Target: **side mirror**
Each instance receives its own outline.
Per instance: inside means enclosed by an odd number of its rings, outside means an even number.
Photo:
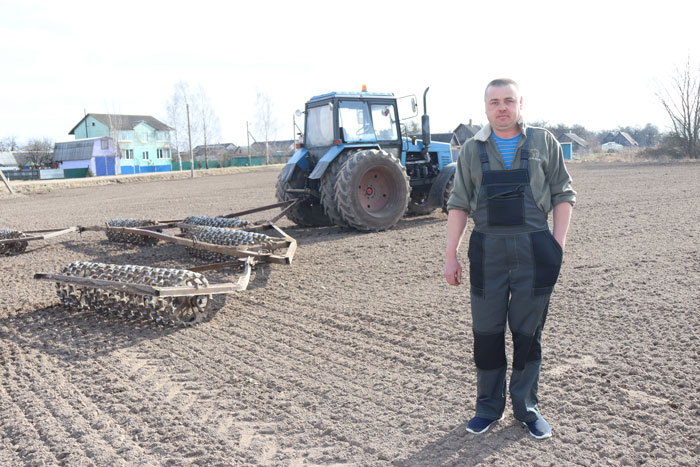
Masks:
[[[301,117],[304,112],[300,111],[302,110],[297,109],[295,112],[295,114],[297,117]]]
[[[417,100],[415,95],[408,95],[397,98],[397,103],[399,115],[400,120],[407,120],[417,116],[418,107]]]

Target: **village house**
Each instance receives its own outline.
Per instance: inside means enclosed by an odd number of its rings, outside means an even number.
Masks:
[[[624,147],[638,147],[639,145],[636,140],[627,133],[623,131],[617,131],[615,132],[611,132],[606,136],[602,142],[602,144],[609,143],[615,143]]]
[[[557,140],[561,143],[571,143],[573,152],[577,152],[584,151],[588,148],[588,143],[584,139],[572,132],[568,132],[561,135]]]
[[[96,114],[89,113],[74,126],[68,134],[75,136],[76,141],[94,138],[111,137],[116,154],[112,155],[119,161],[119,169],[115,169],[116,173],[127,174],[171,171],[172,156],[170,146],[170,133],[173,129],[152,116],[144,115]]]
[[[252,156],[289,156],[293,155],[296,149],[296,144],[294,140],[282,140],[278,141],[256,142],[250,146],[250,152]]]
[[[64,170],[64,178],[78,178],[93,175],[99,176],[120,174],[120,158],[115,149],[112,137],[105,137],[89,138],[72,141],[56,143],[54,149],[53,162],[58,164],[58,168]]]
[[[471,118],[468,124],[460,123],[455,129],[452,134],[451,145],[460,148],[468,139],[473,138],[476,134],[481,129],[481,125],[473,125]]]
[[[242,155],[242,149],[233,143],[220,143],[218,144],[211,144],[206,146],[200,145],[193,148],[193,159],[201,164],[209,163],[209,167],[223,167],[233,159]],[[187,160],[189,160],[189,153],[187,156]]]
[[[13,152],[7,151],[8,152],[0,152],[0,168],[7,170],[13,170],[18,169],[18,162]]]
[[[481,129],[481,126],[472,124],[472,120],[467,124],[460,123],[451,133],[435,133],[431,134],[431,141],[447,143],[451,145],[452,158],[456,161],[460,150],[463,144],[469,139],[475,136],[477,132]],[[420,138],[423,135],[417,134],[416,136]]]

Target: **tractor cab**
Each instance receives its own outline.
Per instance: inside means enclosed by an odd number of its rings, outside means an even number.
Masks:
[[[349,145],[379,146],[398,157],[402,143],[396,99],[392,93],[349,92],[341,93],[334,92],[312,97],[306,105],[306,126],[303,146],[313,155],[320,159],[330,146]]]

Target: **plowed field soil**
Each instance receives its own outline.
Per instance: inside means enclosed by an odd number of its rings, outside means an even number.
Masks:
[[[564,261],[545,329],[539,406],[555,431],[551,440],[535,441],[511,415],[481,437],[465,433],[465,423],[473,413],[475,388],[471,325],[467,286],[449,287],[442,276],[446,216],[441,212],[405,219],[389,232],[364,234],[335,228],[298,228],[285,219],[278,224],[300,243],[292,265],[260,265],[247,291],[214,299],[214,318],[195,327],[177,328],[69,309],[60,305],[53,283],[33,280],[34,272],[55,273],[76,260],[164,267],[184,267],[201,264],[176,245],[142,247],[108,242],[103,232],[86,232],[31,243],[24,254],[0,258],[0,465],[385,465],[408,466],[467,465],[699,465],[700,454],[700,164],[630,164],[572,163],[569,167],[578,195]],[[190,215],[221,215],[273,202],[278,167],[216,176],[53,189],[0,196],[0,228],[30,230],[102,224],[112,218],[178,219]],[[234,272],[205,273],[211,282],[235,279]],[[465,243],[459,255],[467,267]]]

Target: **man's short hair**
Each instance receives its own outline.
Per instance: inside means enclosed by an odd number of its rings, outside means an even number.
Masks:
[[[485,99],[487,94],[490,87],[499,87],[511,85],[519,92],[519,85],[514,80],[507,78],[498,78],[500,79],[495,79],[490,82],[485,89],[485,94],[484,92]]]

